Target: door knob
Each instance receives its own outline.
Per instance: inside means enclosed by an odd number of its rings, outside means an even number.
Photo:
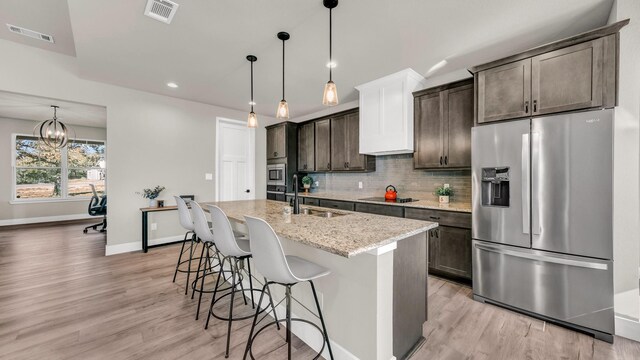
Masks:
[[[246,189],[245,191],[246,193],[250,193],[250,189]]]

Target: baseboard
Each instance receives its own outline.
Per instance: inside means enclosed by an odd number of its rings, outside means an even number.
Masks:
[[[121,244],[107,245],[105,251],[105,255],[108,256],[123,253],[138,251],[142,250],[142,244],[140,240],[135,242],[130,242]],[[182,241],[184,239],[184,235],[176,235],[178,236],[173,236],[154,239],[149,240],[148,245],[151,246],[155,246],[178,241]]]
[[[615,329],[616,335],[636,341],[640,342],[640,323],[639,321],[616,315],[615,318]]]
[[[34,217],[14,219],[0,220],[0,226],[21,225],[26,224],[30,224],[51,222],[64,221],[85,219],[89,219],[94,218],[98,222],[102,220],[102,217],[97,217],[91,216],[85,213],[86,214],[57,215],[59,216]]]

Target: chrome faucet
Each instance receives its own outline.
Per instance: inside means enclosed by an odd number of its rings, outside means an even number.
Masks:
[[[292,179],[294,186],[294,191],[293,210],[293,214],[299,214],[300,212],[299,200],[298,193],[298,177],[297,173],[293,175],[293,179]]]

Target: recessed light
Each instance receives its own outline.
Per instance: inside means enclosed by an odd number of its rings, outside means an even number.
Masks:
[[[248,104],[252,106],[255,106],[256,104],[256,102],[254,101],[249,101],[249,103]]]
[[[337,63],[335,62],[328,62],[326,65],[327,68],[335,68],[337,65]]]
[[[178,85],[177,84],[173,82],[169,82],[168,84],[167,82],[167,86],[171,88],[178,88]]]

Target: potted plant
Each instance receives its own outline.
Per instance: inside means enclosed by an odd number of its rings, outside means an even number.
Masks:
[[[148,189],[143,189],[142,193],[138,192],[136,193],[142,195],[143,198],[149,199],[149,207],[156,207],[157,205],[157,201],[156,199],[159,195],[165,188],[166,187],[162,186],[159,185],[154,188]]]
[[[305,190],[305,192],[308,192],[310,188],[313,181],[313,179],[309,176],[307,175],[303,177],[301,181]]]
[[[439,203],[442,204],[448,204],[450,200],[450,196],[452,196],[453,192],[452,188],[443,186],[441,187],[436,188],[436,194],[439,198]]]

